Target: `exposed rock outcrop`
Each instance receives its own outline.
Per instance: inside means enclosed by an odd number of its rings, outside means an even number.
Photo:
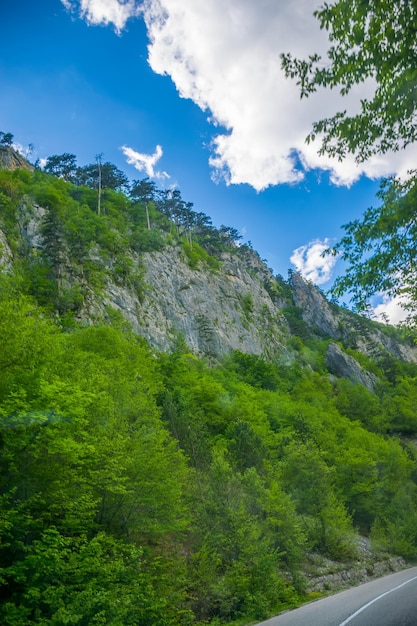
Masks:
[[[24,243],[27,248],[38,249],[42,248],[43,244],[43,239],[41,233],[41,226],[42,220],[46,214],[46,210],[35,203],[23,202],[20,207],[18,224],[21,237]]]
[[[328,302],[320,291],[311,283],[304,280],[301,275],[297,273],[293,273],[290,280],[293,293],[293,301],[295,306],[301,309],[303,319],[308,325],[322,334],[337,339],[341,338],[340,319],[339,315],[334,314]]]
[[[381,357],[388,353],[401,360],[412,362],[417,362],[417,348],[413,345],[408,345],[399,341],[380,330],[377,325],[362,317],[329,302],[319,290],[312,283],[306,282],[298,273],[293,273],[291,279],[294,305],[302,311],[302,318],[316,333],[342,342],[349,347],[362,352],[372,358]]]
[[[7,146],[0,146],[0,168],[3,169],[13,170],[18,169],[25,169],[30,171],[34,171],[34,166],[29,163],[22,155],[11,147]]]
[[[375,579],[404,569],[408,566],[402,557],[393,557],[377,560],[373,557],[358,561],[356,564],[342,564],[329,561],[325,562],[318,572],[307,577],[307,586],[309,592],[334,593]]]
[[[408,565],[403,558],[379,551],[375,551],[371,541],[364,537],[357,537],[355,541],[356,559],[347,562],[335,561],[317,554],[310,554],[306,569],[306,579],[308,591],[323,593],[336,592],[353,586],[358,585],[382,576],[405,569]]]
[[[348,378],[353,382],[363,384],[369,391],[373,391],[378,380],[376,376],[362,368],[358,361],[344,352],[337,343],[331,343],[328,347],[326,355],[326,363],[330,372],[339,377]]]
[[[0,268],[3,268],[7,270],[11,267],[13,256],[12,252],[9,246],[7,239],[2,231],[0,229]]]
[[[262,274],[266,269],[259,259],[259,273],[253,272],[239,256],[231,254],[223,254],[221,270],[217,271],[202,267],[198,271],[190,268],[180,248],[168,246],[161,251],[144,254],[146,288],[142,301],[136,300],[128,290],[113,284],[108,286],[106,302],[120,310],[131,322],[136,330],[158,349],[166,350],[171,347],[179,333],[195,353],[211,356],[220,356],[234,349],[253,354],[271,356],[285,350],[285,336],[289,333],[286,321],[264,287]],[[252,267],[257,260],[251,257]]]

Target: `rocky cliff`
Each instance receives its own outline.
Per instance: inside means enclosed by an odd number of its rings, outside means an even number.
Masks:
[[[311,283],[307,283],[299,274],[293,273],[290,280],[294,305],[300,309],[303,320],[319,335],[337,340],[347,346],[365,354],[372,358],[387,354],[404,361],[417,362],[417,351],[414,345],[399,341],[395,334],[387,332],[388,327],[373,322],[344,308],[331,303],[327,300],[320,290]]]
[[[269,270],[254,252],[246,248],[221,256],[221,268],[216,271],[203,266],[191,270],[179,246],[166,246],[163,251],[145,254],[141,261],[145,268],[145,293],[141,302],[132,292],[109,281],[106,296],[106,304],[118,309],[137,331],[158,349],[169,351],[179,333],[195,353],[212,357],[218,357],[235,350],[267,357],[285,359],[292,358],[288,343],[292,333],[284,314],[289,306],[296,306],[314,336],[339,341],[341,345],[330,343],[327,360],[330,371],[338,376],[345,376],[372,389],[376,381],[375,376],[364,371],[353,357],[345,354],[341,346],[352,348],[373,358],[389,354],[401,360],[417,362],[417,349],[387,335],[375,324],[337,306],[331,305],[315,286],[306,282],[299,274],[293,274],[289,293],[286,298],[275,295],[271,288],[276,282]]]
[[[251,253],[222,254],[220,268],[215,270],[202,266],[197,269],[191,269],[179,246],[167,246],[162,251],[145,254],[141,261],[145,269],[145,290],[142,302],[127,289],[108,282],[106,303],[118,309],[147,340],[158,349],[169,350],[178,335],[183,336],[186,342],[195,353],[213,357],[218,357],[233,350],[272,357],[285,348],[288,326],[281,312],[281,303],[273,300],[265,287],[263,282],[274,280],[257,256]]]
[[[4,146],[0,145],[0,169],[6,169],[10,170],[21,169],[25,169],[30,171],[34,171],[34,167],[18,152],[12,148],[8,146]]]

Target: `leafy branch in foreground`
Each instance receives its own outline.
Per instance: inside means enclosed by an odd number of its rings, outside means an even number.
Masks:
[[[336,297],[348,292],[359,310],[366,310],[371,296],[380,291],[390,296],[405,295],[407,301],[406,308],[417,311],[417,172],[410,172],[410,176],[405,182],[395,178],[385,179],[382,184],[377,196],[382,202],[380,207],[367,209],[361,221],[357,220],[344,225],[346,235],[327,253],[341,256],[342,260],[347,261],[350,265],[344,276],[337,278],[331,291]]]
[[[327,61],[317,54],[311,54],[307,60],[296,59],[290,54],[281,55],[283,69],[288,77],[296,79],[301,91],[301,97],[308,97],[320,87],[339,88],[342,95],[347,95],[353,87],[370,79],[377,83],[372,97],[362,99],[360,112],[350,116],[346,111],[338,112],[332,117],[315,122],[307,141],[313,141],[317,135],[322,135],[322,143],[319,153],[337,157],[341,160],[349,153],[355,154],[358,162],[363,162],[371,155],[404,148],[417,139],[416,109],[417,95],[417,49],[416,45],[417,19],[417,1],[400,0],[395,3],[387,0],[340,0],[332,4],[324,3],[323,7],[313,13],[322,28],[329,32],[329,39],[332,44],[327,52]]]

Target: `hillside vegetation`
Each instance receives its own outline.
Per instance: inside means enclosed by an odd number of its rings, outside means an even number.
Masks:
[[[238,246],[238,233],[231,227],[214,228],[206,214],[196,213],[178,192],[161,194],[147,181],[103,187],[99,206],[94,177],[70,181],[39,169],[0,170],[0,234],[2,269],[0,276],[0,482],[0,623],[9,626],[46,625],[183,626],[248,622],[265,618],[310,598],[305,571],[312,554],[346,562],[358,559],[358,534],[370,538],[376,551],[417,558],[417,365],[385,352],[361,351],[359,345],[344,346],[352,358],[374,376],[372,388],[329,373],[326,354],[333,339],[304,320],[301,309],[293,304],[291,285],[279,277],[266,281],[265,288],[280,311],[280,347],[268,354],[250,354],[235,349],[222,354],[193,352],[179,332],[173,337],[171,350],[159,351],[136,332],[117,309],[106,303],[108,283],[127,287],[142,301],[148,289],[144,256],[174,248],[192,272],[222,275],[224,254],[257,256],[248,246]],[[413,345],[412,332],[377,326],[350,313],[364,337],[377,331],[400,345]],[[249,327],[257,313],[254,295],[246,292],[240,302],[241,322]],[[271,333],[276,322],[265,314]]]

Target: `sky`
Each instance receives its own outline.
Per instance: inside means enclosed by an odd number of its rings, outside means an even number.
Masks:
[[[162,188],[178,187],[185,201],[194,203],[194,210],[209,214],[215,226],[234,226],[274,272],[286,278],[289,269],[295,269],[326,291],[343,268],[341,262],[329,257],[322,259],[321,252],[342,237],[342,225],[361,216],[369,206],[375,205],[380,176],[405,172],[415,163],[417,147],[378,157],[358,166],[351,157],[341,162],[317,156],[318,143],[304,143],[313,122],[343,109],[357,111],[360,98],[372,93],[373,83],[364,83],[343,101],[337,91],[319,91],[312,98],[300,100],[297,84],[283,76],[279,54],[288,51],[300,57],[327,50],[328,40],[312,14],[316,5],[313,0],[67,0],[2,0],[0,8],[0,131],[11,132],[23,152],[33,144],[32,161],[67,152],[76,154],[79,166],[94,162],[97,153],[124,171],[131,180],[150,177]],[[385,312],[393,323],[400,319],[397,303],[378,301],[377,316]]]

